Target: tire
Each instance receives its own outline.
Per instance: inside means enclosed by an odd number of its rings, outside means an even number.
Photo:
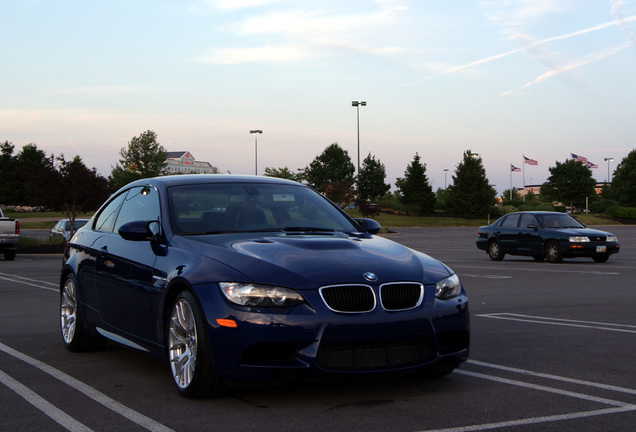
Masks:
[[[488,254],[491,260],[496,261],[500,261],[504,259],[505,253],[502,252],[501,249],[499,242],[497,240],[493,240],[489,242],[488,247]]]
[[[106,342],[104,337],[97,335],[91,335],[87,333],[78,297],[78,285],[76,279],[72,273],[66,276],[60,292],[60,320],[62,340],[69,351],[76,352],[94,351],[103,348]]]
[[[173,302],[166,328],[167,354],[174,382],[179,392],[187,398],[198,398],[218,396],[222,395],[226,388],[225,383],[214,375],[210,344],[207,335],[203,312],[197,300],[190,291],[181,291]]]
[[[548,242],[545,246],[545,252],[544,254],[547,261],[551,263],[559,263],[563,261],[563,257],[560,245],[557,241],[552,240]]]
[[[16,250],[14,249],[10,249],[8,250],[4,250],[4,259],[7,261],[11,261],[15,260],[16,254]]]
[[[602,263],[607,262],[610,256],[609,254],[604,254],[602,255],[597,255],[593,256],[593,260],[598,263]]]

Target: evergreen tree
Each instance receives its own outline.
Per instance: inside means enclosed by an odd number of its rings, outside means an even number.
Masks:
[[[430,213],[434,211],[435,203],[435,195],[428,181],[426,174],[426,166],[420,162],[420,158],[417,152],[412,162],[407,167],[403,178],[398,178],[396,181],[397,192],[400,200],[403,204],[416,207],[420,214]]]
[[[457,215],[468,217],[485,217],[496,201],[496,190],[489,183],[480,157],[468,150],[464,153],[462,162],[458,163],[453,180],[453,184],[449,187],[448,206],[451,211]]]
[[[18,174],[16,166],[16,161],[13,155],[14,145],[8,141],[0,144],[0,180],[0,204],[8,204],[13,205],[21,203],[22,196],[20,196],[21,189],[20,185],[22,181]]]
[[[306,167],[303,173],[303,177],[310,187],[323,194],[336,203],[341,204],[350,203],[355,195],[353,189],[355,168],[347,152],[336,143],[334,143],[329,146]]]
[[[385,195],[390,189],[390,185],[385,183],[386,175],[385,167],[382,163],[369,153],[369,154],[364,160],[357,179],[358,195],[358,200],[367,200],[372,201]]]

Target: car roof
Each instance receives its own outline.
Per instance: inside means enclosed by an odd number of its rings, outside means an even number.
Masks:
[[[229,183],[241,183],[286,184],[307,187],[300,183],[289,180],[272,177],[259,176],[224,175],[220,174],[188,174],[184,175],[176,175],[155,177],[138,180],[127,185],[124,187],[151,185],[158,186],[160,185],[165,187],[181,185],[201,184],[220,183],[218,184]]]

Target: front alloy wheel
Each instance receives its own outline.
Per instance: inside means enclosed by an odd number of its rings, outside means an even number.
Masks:
[[[183,291],[178,295],[173,304],[167,328],[168,356],[173,378],[178,390],[184,397],[197,398],[220,395],[224,389],[224,383],[214,376],[209,344],[206,336],[203,314],[194,296],[189,291]]]
[[[545,256],[547,261],[551,263],[558,263],[562,262],[563,258],[560,245],[557,241],[552,240],[547,243],[545,247]]]

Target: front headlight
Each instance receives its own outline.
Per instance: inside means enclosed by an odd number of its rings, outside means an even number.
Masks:
[[[435,294],[436,298],[441,299],[449,299],[455,297],[459,295],[461,291],[461,285],[458,276],[454,274],[444,279],[443,279],[436,284],[436,289]]]
[[[570,236],[569,238],[569,242],[574,242],[578,243],[585,242],[590,242],[590,241],[589,237],[585,236]]]
[[[613,235],[608,235],[606,241],[609,242],[617,242],[618,240],[617,241],[617,236]]]
[[[303,303],[304,299],[298,292],[284,287],[261,285],[247,283],[221,282],[219,285],[224,296],[233,303],[243,306],[274,307],[287,307],[297,305]]]

